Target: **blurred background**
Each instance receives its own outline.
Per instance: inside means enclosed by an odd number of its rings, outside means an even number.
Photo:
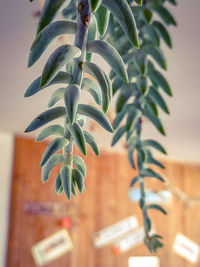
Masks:
[[[31,69],[27,69],[27,61],[30,47],[35,35],[39,12],[43,1],[2,1],[0,11],[0,32],[1,36],[0,51],[1,58],[0,71],[1,90],[0,105],[0,182],[0,266],[18,267],[37,266],[31,251],[31,247],[41,240],[63,229],[67,230],[73,247],[62,256],[47,264],[47,266],[68,266],[72,267],[87,266],[128,266],[128,258],[132,256],[150,256],[148,250],[141,242],[141,237],[136,238],[142,222],[139,208],[133,193],[129,191],[130,180],[135,174],[129,166],[126,155],[126,147],[123,142],[111,149],[110,144],[112,136],[90,122],[87,127],[94,132],[102,151],[99,160],[90,151],[86,160],[88,171],[86,181],[86,192],[69,202],[64,196],[58,198],[53,191],[53,178],[46,185],[41,184],[39,162],[47,143],[38,144],[33,141],[38,132],[27,135],[23,133],[25,128],[32,119],[46,108],[53,87],[28,99],[23,97],[25,91],[32,81],[39,76],[48,57],[58,44],[66,40],[58,40],[51,47]],[[155,223],[154,230],[164,236],[165,247],[157,254],[160,260],[160,266],[200,266],[200,259],[193,263],[177,254],[173,247],[177,233],[181,233],[195,243],[198,249],[200,244],[200,159],[199,155],[200,141],[199,68],[200,57],[199,18],[200,2],[196,0],[180,0],[175,8],[170,7],[178,23],[178,27],[170,29],[173,42],[173,50],[169,49],[163,45],[168,64],[166,75],[173,91],[173,98],[168,99],[171,116],[161,115],[168,137],[159,136],[152,126],[148,122],[144,124],[144,137],[152,137],[161,142],[168,151],[168,156],[162,159],[166,166],[163,173],[169,183],[163,185],[148,183],[153,192],[160,192],[160,198],[156,201],[163,202],[168,213],[167,217],[152,211],[151,215]],[[106,244],[100,248],[95,247],[95,233],[133,215],[139,225],[131,230],[128,236],[135,234],[133,244],[123,238],[111,244]],[[86,93],[82,100],[89,102],[93,100]],[[111,107],[109,115],[112,121],[114,111]],[[103,61],[104,68],[109,68]],[[70,35],[67,41],[72,42]],[[156,196],[151,194],[151,198]]]

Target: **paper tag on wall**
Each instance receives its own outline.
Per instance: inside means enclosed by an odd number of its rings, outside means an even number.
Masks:
[[[37,266],[41,266],[50,262],[70,251],[72,250],[73,246],[69,235],[67,231],[68,230],[62,230],[42,240],[36,244],[32,246],[31,251],[32,254],[35,262]]]
[[[198,261],[200,249],[199,251],[199,245],[189,239],[183,235],[179,233],[176,236],[175,241],[173,247],[173,249],[176,253],[185,258],[192,263],[196,263]]]
[[[139,224],[136,216],[131,216],[112,225],[94,234],[93,237],[94,246],[97,248],[100,248],[106,245],[110,244],[114,242],[121,236],[134,229],[138,227]]]
[[[132,267],[158,267],[160,266],[160,262],[158,257],[154,256],[146,256],[144,257],[130,257],[128,263],[130,264],[127,266]]]
[[[127,235],[117,242],[115,244],[113,247],[113,252],[117,254],[125,253],[126,252],[132,248],[143,243],[144,237],[144,228],[142,227],[134,231],[127,234]]]

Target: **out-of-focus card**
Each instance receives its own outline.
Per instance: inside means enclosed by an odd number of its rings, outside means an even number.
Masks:
[[[94,246],[97,248],[100,248],[106,245],[111,244],[117,240],[123,235],[132,230],[138,227],[139,224],[136,216],[131,216],[112,225],[94,234],[93,237]]]
[[[144,228],[142,227],[137,229],[132,232],[129,233],[120,240],[114,244],[113,248],[113,252],[116,254],[119,254],[127,252],[129,250],[134,247],[143,243],[144,237]]]
[[[50,262],[70,251],[72,250],[73,246],[69,235],[67,230],[64,229],[59,231],[52,235],[44,239],[32,246],[31,251],[35,262],[37,266],[41,266]]]
[[[186,237],[180,233],[179,232],[176,236],[175,241],[173,247],[173,249],[176,253],[185,258],[192,263],[196,263],[198,261],[200,249],[199,251],[199,245],[194,242]]]
[[[154,256],[147,256],[143,257],[130,257],[129,260],[129,265],[127,266],[132,267],[160,267],[160,262],[158,257]]]

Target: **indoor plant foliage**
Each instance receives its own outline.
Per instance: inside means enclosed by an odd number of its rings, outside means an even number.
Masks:
[[[43,7],[38,25],[36,37],[31,47],[27,66],[31,67],[40,57],[49,44],[57,37],[64,34],[74,34],[75,38],[74,45],[65,44],[59,47],[54,51],[45,64],[41,77],[34,80],[27,90],[24,96],[29,97],[53,84],[69,84],[65,87],[61,87],[54,92],[49,102],[49,109],[45,111],[35,118],[26,129],[25,132],[31,132],[52,121],[60,117],[64,117],[64,126],[53,124],[42,130],[36,141],[40,141],[51,135],[57,136],[47,147],[44,153],[41,161],[42,173],[42,181],[46,182],[53,167],[61,163],[60,171],[55,180],[55,191],[59,195],[64,191],[69,200],[72,194],[76,195],[76,188],[81,192],[84,190],[84,182],[86,174],[86,167],[83,159],[79,155],[74,155],[73,151],[74,143],[76,143],[81,153],[86,156],[86,142],[90,145],[96,155],[99,155],[98,145],[92,135],[88,132],[83,130],[85,123],[85,118],[89,117],[93,119],[109,132],[113,132],[113,128],[106,115],[110,105],[112,97],[112,86],[108,75],[104,72],[100,66],[90,61],[93,53],[97,53],[104,58],[110,66],[123,81],[128,82],[128,77],[125,65],[121,57],[117,51],[113,46],[102,40],[98,40],[97,25],[95,17],[93,13],[98,9],[101,4],[112,13],[121,24],[118,10],[121,10],[125,19],[122,22],[122,28],[133,45],[138,46],[138,39],[137,32],[133,15],[128,3],[124,0],[105,0],[101,1],[87,0],[72,1],[68,0],[46,0]],[[80,95],[82,90],[88,90],[94,98],[95,102],[102,107],[102,110],[93,106],[80,103]],[[69,9],[74,21],[70,20],[54,21],[55,17],[65,9],[65,14]],[[83,72],[88,73],[96,79],[97,83],[87,78],[83,78]],[[59,106],[53,107],[60,99],[64,99],[65,106]],[[60,71],[65,66],[66,71]],[[62,154],[57,153],[62,149]],[[87,59],[85,54],[88,53]]]
[[[126,139],[128,147],[128,159],[133,169],[137,169],[137,176],[132,179],[130,186],[132,189],[138,182],[140,189],[140,198],[139,203],[143,216],[145,235],[145,243],[150,251],[154,252],[160,247],[162,247],[161,236],[154,234],[150,234],[151,228],[151,222],[148,211],[151,209],[156,209],[165,214],[167,213],[162,207],[156,204],[147,204],[145,198],[145,179],[148,177],[164,182],[164,178],[158,173],[152,170],[151,166],[156,165],[157,167],[164,168],[163,164],[154,158],[152,148],[166,155],[165,149],[156,140],[150,139],[144,140],[141,138],[143,117],[152,123],[163,136],[165,132],[159,117],[159,107],[164,113],[170,114],[164,98],[165,95],[172,96],[171,90],[167,81],[159,69],[166,70],[167,68],[166,60],[160,45],[161,38],[170,49],[172,46],[172,42],[167,27],[171,25],[176,26],[176,22],[166,6],[166,2],[176,5],[176,1],[154,0],[145,0],[142,6],[131,6],[132,10],[135,17],[140,39],[140,49],[136,50],[131,47],[129,43],[123,37],[123,33],[115,19],[112,17],[112,25],[110,28],[111,35],[107,35],[107,40],[115,45],[127,66],[130,83],[127,84],[117,78],[112,70],[110,76],[113,80],[113,94],[119,92],[116,103],[116,117],[114,121],[113,127],[116,131],[113,138],[112,145],[115,145],[122,136],[126,135]],[[154,18],[156,13],[161,19]],[[130,5],[134,1],[128,1]]]
[[[165,78],[156,68],[149,55],[156,61],[161,68],[166,69],[166,62],[160,46],[160,37],[171,47],[171,40],[166,28],[161,22],[153,20],[154,11],[158,14],[166,25],[175,24],[173,17],[164,6],[165,2],[176,4],[174,0],[145,0],[142,6],[142,0],[129,1],[125,0],[46,0],[40,18],[35,39],[31,47],[28,63],[29,68],[37,61],[48,46],[56,37],[66,34],[75,34],[74,45],[67,44],[59,47],[51,54],[45,65],[41,76],[32,82],[24,96],[29,97],[45,89],[54,84],[63,84],[52,95],[48,104],[48,109],[35,118],[26,129],[25,133],[33,131],[60,117],[64,118],[64,125],[53,124],[44,128],[35,140],[40,141],[52,135],[57,137],[48,145],[41,160],[42,174],[42,181],[46,182],[53,167],[61,163],[60,171],[55,180],[55,191],[59,196],[63,191],[70,200],[72,194],[76,196],[77,188],[81,193],[84,189],[84,184],[86,173],[86,168],[83,158],[74,154],[73,150],[75,142],[81,152],[85,157],[87,152],[86,143],[91,147],[95,154],[99,155],[98,146],[92,134],[84,130],[87,117],[93,119],[109,132],[115,131],[112,146],[126,133],[129,160],[132,167],[138,169],[138,176],[132,180],[131,186],[138,182],[140,184],[141,196],[139,203],[143,213],[145,233],[145,242],[150,250],[153,251],[162,246],[159,235],[150,236],[151,222],[147,213],[148,209],[155,208],[165,213],[161,207],[156,205],[147,205],[145,199],[144,178],[148,176],[164,181],[162,177],[146,165],[153,164],[163,167],[161,163],[155,160],[150,148],[155,148],[165,153],[164,148],[154,140],[142,140],[141,136],[142,122],[142,116],[147,117],[163,135],[164,130],[158,116],[157,106],[161,107],[168,114],[168,108],[160,92],[162,89],[166,94],[171,95],[171,90]],[[117,115],[112,126],[106,115],[110,106],[112,95],[119,91],[119,95],[116,104]],[[111,66],[110,77],[102,68],[95,63],[92,56],[94,52],[98,54]],[[80,103],[80,97],[82,90],[86,90],[93,96],[95,106]],[[62,12],[64,20],[55,21],[56,16]],[[92,80],[83,76],[84,72],[92,76]],[[59,106],[59,100],[64,99],[65,106]],[[133,153],[137,155],[136,163],[133,157]],[[125,115],[127,118],[124,124]]]

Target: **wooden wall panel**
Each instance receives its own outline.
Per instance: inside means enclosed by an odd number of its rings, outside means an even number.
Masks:
[[[15,153],[11,205],[10,228],[9,236],[7,266],[10,267],[31,267],[35,266],[30,251],[30,247],[37,242],[60,229],[60,218],[48,215],[41,215],[37,216],[23,213],[23,205],[28,201],[53,201],[67,203],[72,220],[72,226],[69,231],[71,237],[74,245],[73,251],[47,265],[49,267],[65,266],[74,267],[124,267],[128,266],[128,256],[141,256],[150,254],[144,245],[139,246],[122,255],[115,255],[109,246],[96,250],[93,245],[91,238],[93,233],[131,215],[137,215],[142,225],[141,214],[137,203],[131,202],[128,198],[128,190],[130,181],[134,174],[127,160],[126,155],[107,152],[102,152],[98,160],[91,152],[85,160],[88,167],[86,182],[86,191],[81,195],[69,202],[64,196],[58,198],[54,193],[53,186],[55,174],[57,170],[54,170],[48,182],[43,186],[40,177],[41,171],[39,167],[39,163],[43,152],[46,146],[45,143],[35,143],[33,140],[17,137],[15,143]],[[173,198],[171,205],[167,207],[168,217],[153,211],[151,213],[151,217],[155,223],[156,230],[164,236],[165,247],[157,253],[161,261],[161,267],[175,266],[180,267],[184,266],[187,267],[193,266],[172,251],[172,247],[176,233],[180,232],[200,244],[200,214],[198,205],[188,208],[186,208],[180,200]],[[166,162],[165,176],[169,179],[182,190],[191,195],[197,195],[200,190],[200,167],[196,166],[170,162]],[[147,183],[156,190],[162,188],[158,181]]]

